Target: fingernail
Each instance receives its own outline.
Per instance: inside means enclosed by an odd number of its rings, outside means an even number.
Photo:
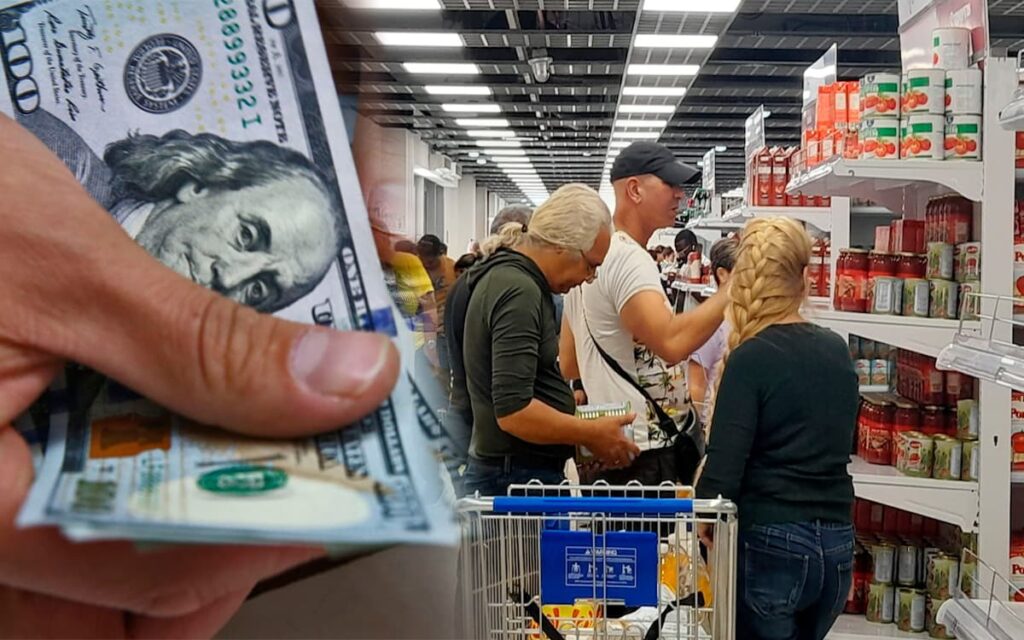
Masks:
[[[356,396],[366,391],[375,381],[386,365],[390,348],[387,338],[378,334],[353,332],[338,332],[318,329],[306,332],[294,345],[291,353],[290,366],[294,379],[319,394],[337,396]]]

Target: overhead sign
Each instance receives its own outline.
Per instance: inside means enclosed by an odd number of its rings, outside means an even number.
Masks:
[[[714,196],[716,191],[715,176],[715,157],[716,153],[714,149],[710,149],[703,157],[702,166],[702,186],[705,192],[708,194],[709,198]]]
[[[761,106],[756,109],[753,114],[747,118],[745,126],[745,156],[748,161],[756,153],[766,145],[765,139],[764,118],[765,107]]]
[[[948,28],[963,28],[971,31],[971,60],[973,64],[980,64],[989,57],[990,48],[987,0],[899,0],[901,52],[904,69],[933,68],[934,30]]]

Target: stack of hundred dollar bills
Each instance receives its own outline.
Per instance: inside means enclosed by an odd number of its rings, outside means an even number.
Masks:
[[[380,331],[394,335],[406,360],[410,341],[396,320],[380,267],[312,0],[126,0],[117,3],[57,0],[0,0],[0,109],[40,138],[138,243],[179,273],[259,310],[286,319],[336,328]],[[196,423],[163,408],[95,372],[72,364],[35,407],[15,421],[36,455],[37,478],[19,518],[20,526],[57,526],[76,540],[121,539],[182,542],[305,543],[342,547],[407,542],[450,543],[455,539],[450,501],[446,498],[439,455],[445,436],[405,375],[386,404],[357,424],[312,438],[289,441],[252,439]],[[245,254],[260,251],[293,265],[293,276],[286,282],[253,266]],[[182,248],[198,246],[221,257],[215,274]]]

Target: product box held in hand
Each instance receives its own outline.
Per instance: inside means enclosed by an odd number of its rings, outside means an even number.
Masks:
[[[624,416],[632,412],[630,401],[625,402],[589,405],[584,405],[577,407],[575,416],[583,420],[595,420],[606,417]],[[577,463],[591,463],[595,461],[595,456],[585,447],[580,444],[577,448],[576,459]],[[628,439],[632,428],[631,424],[623,427],[623,433]]]

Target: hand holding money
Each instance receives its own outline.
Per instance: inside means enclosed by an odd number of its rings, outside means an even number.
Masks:
[[[320,550],[289,547],[200,546],[140,552],[130,543],[72,544],[51,528],[16,529],[14,521],[34,474],[25,444],[9,425],[47,386],[66,359],[73,359],[119,380],[169,408],[195,420],[262,436],[298,436],[351,423],[377,407],[390,392],[398,372],[397,355],[385,337],[366,333],[337,332],[260,315],[177,275],[149,256],[85,192],[67,168],[36,139],[7,118],[0,115],[0,195],[0,298],[4,305],[0,323],[0,586],[0,638],[40,635],[106,636],[158,635],[180,637],[210,635],[232,614],[256,581],[320,555]]]

